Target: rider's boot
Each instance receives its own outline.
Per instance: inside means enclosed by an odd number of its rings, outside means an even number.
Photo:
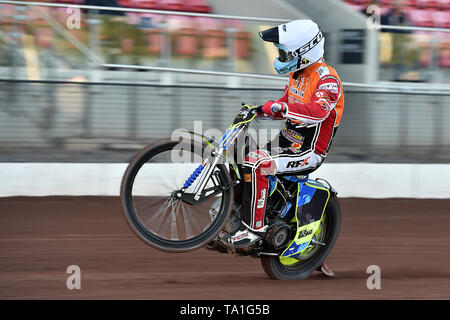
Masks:
[[[245,216],[242,211],[242,205],[237,204],[234,208],[225,228],[223,229],[228,233],[224,235],[223,239],[227,244],[231,245],[236,248],[245,247],[263,238],[264,236],[264,232],[250,230],[244,221],[244,220],[248,220]],[[264,230],[264,228],[261,229]]]
[[[233,208],[229,218],[228,219],[223,228],[223,232],[216,238],[207,244],[206,248],[211,250],[215,250],[224,253],[228,253],[228,246],[243,247],[261,238],[262,237],[256,237],[251,233],[246,233],[247,227],[242,223],[243,219],[242,206],[239,202],[235,201],[233,205]],[[217,210],[213,205],[211,210]],[[218,201],[219,205],[221,203]],[[210,210],[210,214],[212,213]],[[217,241],[220,239],[221,241]]]
[[[239,248],[246,247],[251,244],[263,238],[263,234],[261,233],[252,231],[243,225],[243,228],[242,228],[235,233],[227,236],[226,239],[227,243],[231,245],[236,248]]]

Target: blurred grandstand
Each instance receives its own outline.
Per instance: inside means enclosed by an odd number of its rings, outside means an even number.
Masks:
[[[97,55],[107,64],[153,65],[208,70],[273,74],[270,64],[270,57],[264,61],[256,57],[270,55],[264,45],[255,41],[255,35],[263,24],[235,19],[220,19],[201,16],[185,16],[177,14],[162,14],[146,12],[129,12],[98,10],[94,15],[95,10],[84,10],[78,30],[59,30],[54,26],[65,26],[68,18],[67,8],[1,5],[0,11],[3,41],[7,41],[8,37],[21,37],[21,42],[15,45],[22,46],[25,53],[35,56],[36,62],[53,69],[84,68],[93,56]],[[375,75],[370,80],[398,80],[436,82],[448,82],[450,63],[450,32],[442,32],[389,30],[384,27],[379,34],[378,44],[379,48],[366,46],[368,51],[379,51],[377,61],[371,61],[365,73]],[[213,12],[213,7],[205,0],[128,0],[112,1],[90,0],[65,0],[52,2],[73,5],[86,5],[144,9],[206,14]],[[404,0],[404,9],[407,19],[401,25],[424,27],[449,28],[450,23],[450,0],[431,1],[425,0],[410,1]],[[378,5],[383,16],[388,15],[399,0],[348,0],[345,4],[359,13],[365,13],[367,7],[372,4]],[[23,56],[8,56],[8,50],[1,50],[0,66],[29,66],[32,60]],[[352,67],[352,72],[345,72],[347,81],[365,82]],[[340,64],[335,53],[329,63]],[[55,74],[49,77],[41,76],[36,69],[33,77],[54,78]],[[309,10],[298,8],[298,14]],[[403,70],[400,74],[392,69]],[[377,69],[376,63],[380,64],[381,70]],[[349,21],[356,19],[349,15]],[[382,23],[389,20],[381,18]]]
[[[164,15],[152,13],[127,12],[98,10],[84,10],[85,16],[94,18],[90,19],[82,18],[79,30],[71,30],[69,39],[67,30],[56,30],[53,25],[65,26],[68,16],[66,8],[38,7],[19,7],[11,5],[1,5],[0,10],[1,22],[4,36],[21,34],[32,37],[32,44],[23,44],[27,48],[37,53],[37,60],[45,63],[48,55],[52,56],[52,62],[57,67],[82,68],[88,62],[86,52],[80,52],[79,46],[89,47],[94,40],[99,48],[99,54],[105,63],[119,63],[168,65],[173,66],[207,68],[212,64],[219,69],[223,69],[227,61],[227,32],[232,32],[234,45],[233,58],[245,64],[251,52],[249,31],[237,20],[227,21],[205,17],[195,17],[176,15]],[[56,3],[81,4],[144,9],[180,11],[202,13],[211,13],[211,8],[205,0],[161,0],[155,1],[131,0],[113,1],[76,0],[72,1],[53,1]],[[16,57],[14,66],[25,66],[27,62],[26,58]],[[3,50],[1,65],[6,66],[11,64]],[[95,32],[96,39],[88,39]]]
[[[124,0],[112,1],[90,0],[42,1],[19,2],[0,0],[0,161],[68,161],[93,162],[126,161],[140,147],[152,140],[170,135],[172,130],[180,127],[193,128],[194,120],[203,120],[203,130],[210,128],[224,129],[243,101],[256,104],[281,96],[285,78],[275,76],[272,66],[275,50],[258,39],[257,33],[264,28],[294,19],[311,18],[319,23],[326,35],[326,60],[335,66],[344,82],[346,97],[346,113],[330,157],[330,161],[405,161],[448,162],[450,158],[450,128],[446,126],[450,96],[450,0],[430,1],[402,1],[401,9],[406,18],[400,20],[392,12],[399,1],[331,0],[277,1],[271,0],[243,1],[233,0]],[[368,5],[376,5],[380,8],[382,27],[380,31],[367,28]],[[277,128],[280,123],[263,123],[262,127]],[[82,11],[71,10],[80,6]]]
[[[383,45],[380,54],[380,61],[385,69],[391,67],[400,63],[404,66],[408,66],[409,71],[393,80],[425,80],[420,75],[418,71],[428,68],[434,63],[440,68],[447,69],[450,67],[450,32],[431,32],[420,30],[409,31],[407,30],[397,30],[382,28],[380,35],[380,40]],[[450,1],[446,0],[405,0],[401,1],[397,0],[345,0],[344,2],[357,12],[367,14],[367,8],[372,5],[379,5],[381,16],[381,24],[388,26],[390,21],[394,22],[397,26],[412,26],[428,28],[450,28]],[[448,73],[440,79],[445,80],[449,79]],[[401,14],[395,15],[394,14],[396,8]],[[404,19],[398,19],[402,14]]]

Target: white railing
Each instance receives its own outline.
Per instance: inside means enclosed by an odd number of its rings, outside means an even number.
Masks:
[[[102,67],[109,68],[136,70],[145,70],[165,72],[183,73],[187,73],[203,75],[222,76],[265,79],[270,80],[277,80],[287,82],[287,77],[248,73],[226,72],[191,69],[177,68],[150,66],[115,64],[103,64]],[[450,92],[450,86],[424,85],[417,85],[405,87],[405,85],[397,84],[371,84],[348,82],[342,82],[344,87],[350,87],[370,89],[384,89],[396,91],[407,92],[424,91],[425,89],[428,93],[441,92],[443,91]]]

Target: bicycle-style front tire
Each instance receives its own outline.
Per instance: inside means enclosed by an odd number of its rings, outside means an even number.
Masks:
[[[171,252],[184,252],[193,250],[203,246],[213,239],[222,229],[230,214],[232,207],[233,195],[232,180],[227,168],[224,164],[217,164],[205,188],[215,189],[216,193],[200,204],[192,205],[182,200],[173,197],[173,191],[181,189],[186,181],[198,165],[202,158],[211,147],[205,143],[193,142],[188,143],[164,139],[156,142],[141,150],[130,162],[124,174],[121,185],[120,198],[123,211],[128,224],[136,235],[147,244],[162,251]],[[174,155],[178,156],[180,152],[187,156],[187,161],[173,160]],[[216,214],[212,215],[210,209],[214,206]],[[194,160],[189,162],[189,159],[197,159],[197,164]],[[192,185],[188,191],[196,187]]]

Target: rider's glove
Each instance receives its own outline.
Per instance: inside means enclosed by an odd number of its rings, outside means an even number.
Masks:
[[[286,103],[282,102],[274,101],[267,101],[264,105],[260,106],[257,110],[259,114],[263,114],[271,117],[282,118],[284,113],[287,109]]]

